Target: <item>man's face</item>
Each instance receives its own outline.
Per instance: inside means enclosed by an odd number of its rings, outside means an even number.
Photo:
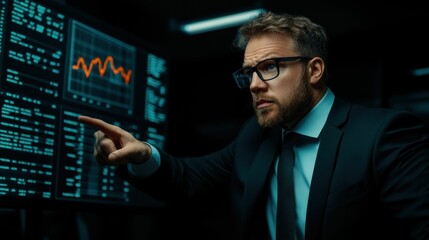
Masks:
[[[285,126],[291,128],[307,113],[312,106],[313,102],[308,75],[302,62],[296,61],[297,62],[279,63],[279,76],[269,81],[262,81],[254,72],[250,88],[253,100],[253,105],[259,124],[263,127]],[[272,58],[297,56],[301,55],[294,51],[293,42],[286,34],[264,34],[251,38],[246,48],[244,59],[244,66],[254,66],[258,63],[266,59]]]

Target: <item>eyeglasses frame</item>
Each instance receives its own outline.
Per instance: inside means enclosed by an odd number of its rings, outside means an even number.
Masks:
[[[238,72],[242,71],[245,69],[250,69],[252,76],[255,71],[259,77],[262,81],[269,81],[274,79],[278,77],[280,73],[279,64],[279,63],[284,62],[305,61],[312,59],[311,57],[301,56],[292,56],[290,57],[282,57],[265,59],[262,61],[258,63],[253,67],[243,67],[234,72],[233,75],[235,81],[239,88],[245,88],[247,87],[242,87],[239,82],[242,82],[238,80],[236,76]],[[277,71],[277,75],[268,79],[264,79],[261,73],[259,72],[258,67],[260,64],[265,62],[271,60],[275,62],[276,64]],[[251,82],[253,78],[251,78],[250,80],[250,84]]]

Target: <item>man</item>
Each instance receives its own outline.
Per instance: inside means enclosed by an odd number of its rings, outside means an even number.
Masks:
[[[165,200],[206,196],[221,189],[230,188],[232,212],[238,239],[278,239],[283,229],[291,228],[296,239],[429,239],[429,129],[418,117],[410,113],[395,110],[367,108],[337,99],[326,83],[327,36],[323,28],[304,17],[268,12],[251,21],[240,28],[236,44],[244,50],[243,68],[233,73],[239,88],[249,88],[252,96],[255,115],[245,123],[234,141],[224,149],[206,156],[189,158],[176,158],[144,142],[139,141],[130,134],[101,120],[84,116],[78,117],[81,122],[99,129],[95,134],[95,156],[100,164],[126,165],[128,170],[124,177],[142,190]],[[277,178],[283,168],[279,165],[281,146],[293,142],[293,184],[286,188],[278,188],[284,178]],[[280,197],[284,191],[293,197],[294,211],[292,220],[276,223],[277,219],[283,219],[283,212],[277,213],[277,208],[284,204]]]

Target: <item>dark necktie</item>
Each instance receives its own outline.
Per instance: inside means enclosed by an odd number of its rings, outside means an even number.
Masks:
[[[296,134],[292,132],[287,132],[284,136],[278,167],[278,196],[277,213],[276,240],[294,240],[296,235],[295,201],[294,194],[294,187],[293,170],[294,162],[295,154],[294,156],[293,146],[296,136]]]

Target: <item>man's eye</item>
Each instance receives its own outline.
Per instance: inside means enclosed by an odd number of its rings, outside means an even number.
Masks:
[[[259,70],[263,72],[268,72],[275,71],[277,67],[276,66],[275,62],[266,62],[268,63],[264,63],[259,66],[258,67]]]

